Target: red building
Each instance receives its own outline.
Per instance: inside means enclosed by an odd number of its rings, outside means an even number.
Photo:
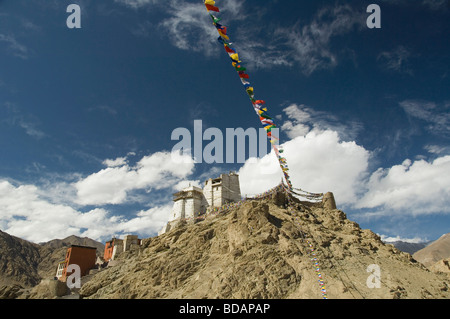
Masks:
[[[109,241],[105,243],[104,257],[103,258],[105,262],[107,262],[112,259],[113,259],[114,253],[114,248],[118,248],[121,250],[123,250],[123,240],[115,238],[114,238]]]
[[[122,239],[114,238],[109,241],[108,240],[105,244],[104,257],[104,261],[107,262],[115,258],[116,254],[126,251],[132,250],[141,245],[141,239],[139,239],[137,235],[126,235],[122,241]]]
[[[88,274],[90,269],[94,268],[96,263],[96,248],[94,247],[71,245],[67,250],[65,260],[59,264],[57,274],[58,280],[65,282],[68,274],[67,273],[67,267],[74,264],[79,266],[81,271],[80,275],[84,276]]]

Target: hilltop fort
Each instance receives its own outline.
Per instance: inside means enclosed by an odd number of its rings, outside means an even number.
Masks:
[[[159,235],[166,233],[172,229],[181,222],[195,223],[201,217],[211,212],[214,208],[218,208],[229,203],[236,203],[241,200],[241,196],[239,180],[239,176],[233,171],[228,174],[221,174],[220,177],[213,179],[211,178],[206,181],[203,189],[195,186],[190,186],[174,194],[174,205],[167,224],[159,233]]]

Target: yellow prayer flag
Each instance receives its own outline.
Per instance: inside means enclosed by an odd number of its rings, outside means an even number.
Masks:
[[[239,61],[239,57],[237,53],[232,53],[234,54],[230,54],[230,58],[236,61]]]
[[[226,34],[222,33],[219,29],[218,32],[222,38],[227,39],[225,40],[229,40],[229,38]]]

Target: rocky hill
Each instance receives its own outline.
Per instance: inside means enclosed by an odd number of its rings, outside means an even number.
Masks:
[[[64,259],[67,247],[73,244],[78,245],[85,245],[97,247],[97,253],[102,254],[104,249],[104,245],[91,239],[71,236],[61,240],[56,239],[46,243],[36,244],[27,241],[0,231],[0,299],[5,298],[13,298],[19,295],[21,290],[31,288],[39,284],[42,279],[54,277],[56,271],[57,263]]]
[[[327,208],[326,205],[302,203],[296,199],[291,210],[287,209],[285,194],[276,192],[270,198],[247,201],[238,207],[208,217],[203,221],[193,224],[180,223],[176,228],[160,236],[143,240],[140,250],[122,253],[118,259],[119,263],[98,273],[82,286],[80,293],[83,298],[218,298],[225,299],[244,298],[296,298],[305,299],[326,297],[330,299],[347,298],[351,299],[434,298],[450,298],[448,276],[434,273],[412,258],[410,254],[402,252],[392,245],[384,244],[376,234],[369,230],[361,229],[358,224],[347,219],[345,213],[340,210]],[[369,283],[377,283],[373,279],[372,269],[380,269],[379,289]]]
[[[38,268],[40,260],[40,246],[19,238],[10,235],[4,232],[0,231],[0,286],[15,285],[19,285],[25,287],[35,286],[40,281],[40,277],[38,273]]]
[[[417,260],[426,266],[429,267],[442,260],[442,259],[446,259],[450,257],[450,233],[449,233],[442,236],[437,240],[433,242],[424,248],[420,250],[413,254],[413,258]]]

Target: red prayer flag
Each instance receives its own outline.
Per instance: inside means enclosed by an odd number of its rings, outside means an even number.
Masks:
[[[220,12],[218,7],[212,5],[206,4],[205,5],[208,11],[211,11]]]
[[[225,48],[226,52],[231,53],[235,53],[235,51],[229,47],[227,46],[225,46]]]

